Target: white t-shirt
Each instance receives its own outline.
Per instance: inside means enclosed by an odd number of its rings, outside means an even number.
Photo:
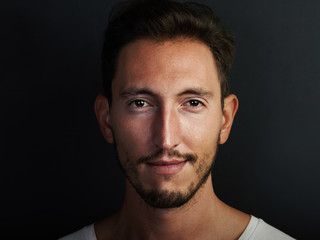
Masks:
[[[261,219],[251,216],[251,220],[243,233],[238,240],[292,240],[293,238],[284,233],[277,229],[266,223]],[[94,229],[94,224],[86,226],[79,230],[71,234],[59,239],[60,240],[97,240]]]
[[[84,227],[77,231],[61,238],[58,240],[97,240],[94,229],[94,223],[93,223],[89,225]]]
[[[259,219],[251,215],[251,219],[247,227],[238,240],[290,240],[295,239],[277,229],[270,225],[266,223],[261,219]]]

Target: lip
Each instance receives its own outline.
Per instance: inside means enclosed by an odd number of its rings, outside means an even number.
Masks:
[[[187,161],[181,161],[173,160],[169,161],[161,160],[160,161],[150,162],[146,163],[146,164],[151,171],[158,174],[163,175],[172,175],[176,174],[182,170],[182,169],[185,165]]]

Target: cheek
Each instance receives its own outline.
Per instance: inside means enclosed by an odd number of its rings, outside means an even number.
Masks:
[[[136,119],[132,119],[128,117],[122,117],[118,116],[120,117],[114,118],[117,120],[113,122],[112,127],[116,144],[117,144],[118,152],[120,159],[127,158],[133,158],[133,159],[141,157],[141,152],[146,152],[145,148],[148,144],[150,137],[150,133],[149,129],[148,124],[143,121],[140,121]]]
[[[191,121],[182,128],[184,132],[183,134],[184,138],[184,142],[188,145],[188,147],[194,151],[199,152],[199,154],[210,154],[210,155],[214,154],[219,136],[221,127],[221,117],[211,117],[207,115],[200,119],[197,119],[197,121]],[[214,116],[219,116],[222,115],[218,113]]]

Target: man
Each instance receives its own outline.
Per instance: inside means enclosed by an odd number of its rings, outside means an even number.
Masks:
[[[218,145],[226,142],[238,107],[238,101],[235,95],[229,93],[228,77],[233,57],[233,38],[221,25],[208,7],[194,3],[180,3],[172,1],[160,1],[149,0],[124,2],[112,10],[105,36],[105,42],[102,56],[104,84],[106,95],[99,95],[96,100],[95,111],[104,138],[115,145],[119,162],[126,176],[125,199],[121,210],[103,221],[86,227],[62,239],[293,239],[261,220],[229,207],[217,198],[213,190],[211,174]]]

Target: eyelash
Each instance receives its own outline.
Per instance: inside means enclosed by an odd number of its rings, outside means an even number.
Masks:
[[[137,111],[142,112],[146,111],[153,106],[148,101],[141,99],[136,99],[135,100],[131,100],[128,104],[131,109],[131,111]],[[189,99],[182,104],[182,105],[185,109],[186,110],[192,112],[198,112],[206,106],[203,102],[203,101],[196,99]]]

